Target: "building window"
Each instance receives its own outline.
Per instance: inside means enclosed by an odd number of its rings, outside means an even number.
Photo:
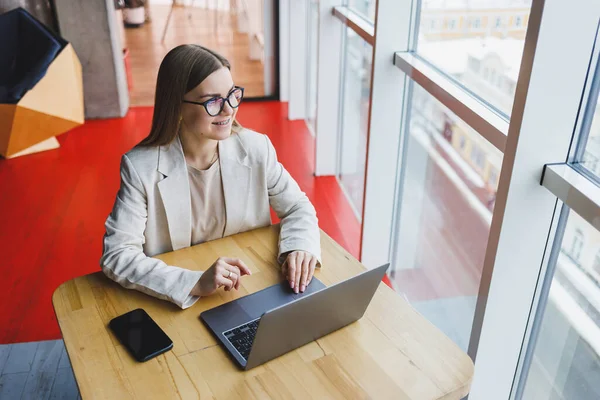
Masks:
[[[478,60],[473,57],[469,56],[468,61],[469,68],[476,73],[479,73],[480,67],[480,61]]]
[[[496,17],[495,23],[495,27],[498,28],[500,28],[502,24],[502,18],[500,17]]]
[[[495,69],[491,69],[490,71],[490,75],[489,78],[491,79],[489,79],[492,84],[494,84],[496,79],[496,73]]]
[[[475,144],[473,144],[471,151],[471,160],[476,167],[480,170],[483,170],[485,166],[485,158],[483,152],[480,147]]]
[[[481,23],[480,18],[476,18],[473,25],[475,29],[479,29],[481,25]]]
[[[430,22],[430,28],[431,30],[435,30],[436,26],[436,20],[432,19]]]
[[[453,130],[452,129],[452,124],[451,122],[445,114],[444,122],[444,126],[442,134],[445,139],[449,142],[451,143],[452,141]]]
[[[583,232],[579,229],[577,229],[574,236],[573,241],[571,248],[571,256],[574,260],[579,261],[581,255],[581,251],[584,243],[584,237]]]
[[[502,88],[504,81],[504,79],[502,75],[498,75],[496,82],[496,86],[500,89]]]
[[[508,95],[513,96],[514,96],[516,88],[516,84],[507,80],[506,79],[507,84],[506,85],[506,91]]]
[[[450,30],[454,30],[456,27],[456,21],[455,19],[451,19],[449,22],[449,26],[448,24]]]
[[[460,150],[464,150],[466,146],[466,141],[465,136],[461,134],[459,137],[459,146]]]
[[[496,187],[497,184],[498,174],[496,169],[492,167],[490,167],[490,170],[488,178],[488,184],[493,187]]]
[[[516,15],[515,24],[517,27],[521,27],[522,25],[522,18],[521,16],[517,16]]]

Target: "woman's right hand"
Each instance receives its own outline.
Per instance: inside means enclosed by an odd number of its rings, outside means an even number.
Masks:
[[[241,275],[251,275],[251,271],[242,260],[235,258],[219,257],[202,275],[191,293],[192,295],[201,296],[207,296],[213,294],[220,287],[224,286],[226,291],[239,288]]]

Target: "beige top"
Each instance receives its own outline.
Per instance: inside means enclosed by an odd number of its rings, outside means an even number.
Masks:
[[[190,186],[192,218],[191,219],[191,245],[194,245],[223,237],[225,228],[226,216],[223,189],[220,166],[218,158],[207,170],[199,170],[187,164]]]

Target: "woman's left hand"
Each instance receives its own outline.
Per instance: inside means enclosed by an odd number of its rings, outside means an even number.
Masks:
[[[302,251],[291,251],[282,266],[282,272],[290,284],[290,286],[296,293],[304,291],[312,279],[317,262],[318,262],[317,257],[308,252]]]

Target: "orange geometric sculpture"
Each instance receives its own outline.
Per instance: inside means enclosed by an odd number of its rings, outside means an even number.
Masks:
[[[81,64],[71,45],[67,44],[54,59],[48,68],[44,77],[15,104],[0,104],[0,155],[9,158],[30,153],[59,147],[55,137],[71,129],[84,123],[84,108],[82,74]]]

